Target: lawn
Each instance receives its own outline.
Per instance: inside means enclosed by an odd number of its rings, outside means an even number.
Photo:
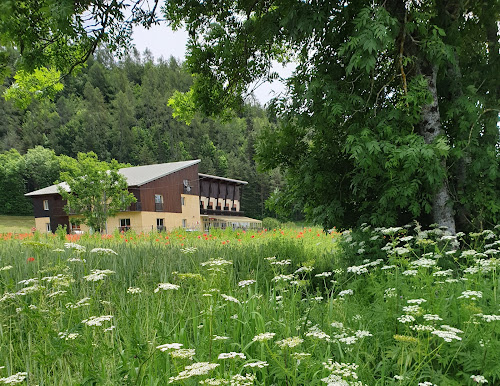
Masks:
[[[27,381],[29,385],[78,384],[135,385],[194,384],[217,385],[471,385],[479,383],[499,384],[500,326],[498,283],[499,229],[470,235],[447,236],[439,228],[426,231],[414,226],[406,228],[370,229],[327,236],[314,228],[280,229],[258,232],[221,231],[210,234],[178,231],[159,234],[72,235],[5,235],[0,238],[0,384]]]
[[[10,233],[8,232],[17,233],[25,233],[30,232],[35,225],[35,221],[33,216],[10,216],[0,215],[0,233]]]

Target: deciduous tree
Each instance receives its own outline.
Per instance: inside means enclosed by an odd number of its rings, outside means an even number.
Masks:
[[[116,160],[112,160],[110,163],[99,161],[95,153],[78,153],[77,160],[67,158],[62,167],[65,171],[61,173],[60,179],[67,184],[68,189],[59,186],[59,192],[67,202],[65,209],[68,213],[80,214],[83,218],[83,222],[95,231],[101,232],[105,231],[107,218],[112,216],[125,209],[136,200],[133,194],[128,192],[126,179],[118,171],[121,166]]]

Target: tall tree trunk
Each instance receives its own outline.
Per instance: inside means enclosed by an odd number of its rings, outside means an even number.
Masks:
[[[420,66],[420,71],[427,81],[429,91],[432,97],[432,101],[428,104],[422,107],[422,119],[420,127],[420,133],[424,138],[425,143],[429,144],[433,142],[437,137],[443,133],[439,111],[437,92],[436,79],[438,70],[437,66],[426,63]],[[452,203],[448,188],[447,178],[445,178],[436,192],[433,198],[432,205],[432,211],[433,221],[441,226],[446,226],[452,234],[456,234],[456,229]],[[442,158],[441,163],[443,169],[446,169],[446,160]]]

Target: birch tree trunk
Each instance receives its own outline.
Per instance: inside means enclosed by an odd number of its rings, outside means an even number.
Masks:
[[[432,97],[432,101],[428,104],[422,107],[422,119],[420,127],[420,133],[424,138],[425,143],[430,144],[439,136],[443,134],[438,104],[436,80],[438,70],[436,66],[430,65],[425,70],[421,68],[421,72],[427,81],[429,91]],[[447,178],[445,178],[436,192],[433,198],[432,205],[432,211],[433,221],[441,226],[446,226],[452,234],[456,234],[456,229],[452,201],[449,192],[447,182]],[[446,160],[442,158],[441,165],[446,170]]]

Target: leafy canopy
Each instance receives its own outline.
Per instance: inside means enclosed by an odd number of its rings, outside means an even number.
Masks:
[[[101,232],[105,230],[107,218],[113,216],[137,200],[133,194],[128,192],[126,179],[119,172],[120,164],[114,159],[110,163],[99,161],[95,153],[88,153],[79,153],[76,160],[68,157],[62,163],[62,170],[60,179],[68,185],[69,191],[59,187],[59,193],[67,202],[65,209],[68,214],[73,213],[81,215],[84,223],[94,230]]]
[[[500,195],[498,110],[500,93],[498,29],[500,2],[369,0],[303,2],[294,0],[201,2],[188,0],[170,0],[165,5],[166,18],[175,26],[185,25],[190,34],[187,64],[195,78],[191,93],[196,107],[208,114],[219,114],[241,103],[241,97],[253,82],[272,79],[271,64],[275,61],[282,63],[293,62],[297,69],[286,81],[288,91],[271,105],[271,112],[280,117],[280,126],[265,132],[258,144],[258,161],[266,170],[278,167],[286,174],[287,188],[276,193],[270,201],[272,208],[283,212],[304,211],[310,219],[327,227],[352,225],[366,221],[379,225],[403,223],[415,218],[425,223],[458,224],[459,228],[481,228],[487,224],[494,225],[500,220]]]

